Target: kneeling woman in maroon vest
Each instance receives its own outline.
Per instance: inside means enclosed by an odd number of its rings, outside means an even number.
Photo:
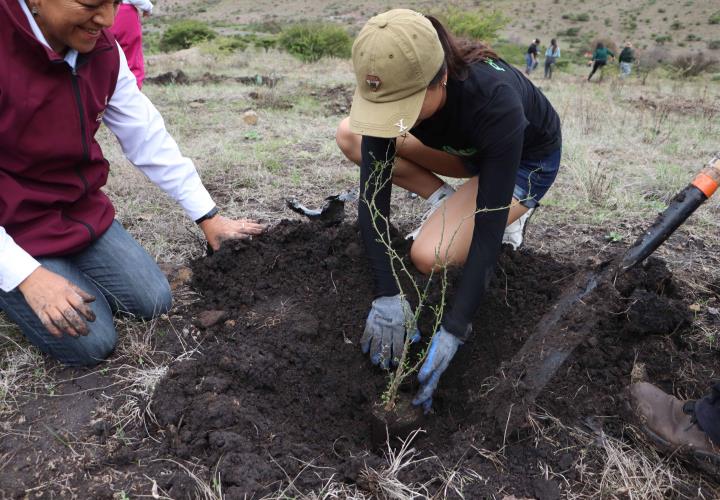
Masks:
[[[107,357],[118,341],[112,317],[116,311],[146,318],[165,312],[171,307],[171,289],[155,262],[114,218],[114,208],[101,188],[107,181],[109,165],[94,137],[102,120],[117,137],[127,158],[149,178],[182,206],[188,216],[197,221],[211,246],[217,250],[222,240],[261,233],[263,227],[250,220],[233,220],[217,215],[217,208],[202,183],[191,160],[182,156],[157,110],[139,90],[122,51],[105,29],[112,25],[120,1],[107,0],[47,2],[36,0],[0,0],[0,83],[0,309],[19,325],[26,337],[42,351],[69,365],[92,365]]]

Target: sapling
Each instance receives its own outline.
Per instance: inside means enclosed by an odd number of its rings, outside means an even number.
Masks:
[[[451,235],[449,243],[443,255],[440,255],[445,233],[444,204],[441,209],[443,210],[441,238],[435,249],[435,264],[425,285],[421,287],[411,274],[404,260],[392,246],[389,220],[380,211],[376,202],[378,194],[388,182],[392,182],[392,174],[383,179],[384,170],[389,168],[391,173],[394,163],[394,157],[384,162],[374,160],[372,171],[367,181],[361,203],[366,203],[369,210],[372,226],[380,243],[384,246],[390,259],[392,274],[402,297],[407,295],[399,277],[406,277],[414,294],[417,298],[417,306],[414,313],[406,325],[406,332],[414,332],[421,313],[426,306],[430,288],[436,274],[440,275],[440,295],[438,304],[428,307],[432,315],[432,332],[437,332],[440,327],[446,304],[448,280],[447,276],[450,248],[464,220],[474,216],[478,213],[509,209],[509,206],[478,209],[465,217]],[[395,370],[390,372],[387,387],[381,397],[383,410],[388,413],[395,412],[398,401],[398,391],[405,380],[420,369],[427,355],[427,350],[423,349],[414,360],[410,359],[410,345],[412,341],[412,335],[407,335]]]

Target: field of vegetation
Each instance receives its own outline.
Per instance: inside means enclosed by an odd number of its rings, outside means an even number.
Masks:
[[[578,1],[546,0],[460,3],[441,13],[455,32],[490,40],[506,60],[519,65],[529,37],[558,38],[566,54],[551,80],[543,80],[541,68],[530,76],[561,114],[564,151],[559,176],[531,223],[522,252],[505,252],[462,364],[474,367],[465,374],[457,369],[442,382],[436,413],[428,419],[426,434],[401,449],[370,450],[364,410],[383,389],[384,375],[371,369],[357,347],[372,294],[354,223],[357,205],[348,203],[346,221],[336,229],[309,225],[285,206],[292,197],[311,207],[320,206],[326,197],[357,187],[360,172],[338,150],[334,137],[337,124],[349,112],[354,83],[348,45],[366,18],[389,7],[383,2],[345,3],[175,0],[161,3],[145,27],[147,78],[143,91],[160,111],[184,154],[193,159],[208,189],[226,215],[259,219],[269,225],[268,234],[207,257],[201,233],[179,208],[128,163],[108,129],[101,128],[100,140],[111,167],[107,190],[121,222],[166,270],[174,291],[175,309],[149,323],[119,317],[120,345],[110,359],[91,370],[68,369],[43,356],[0,313],[0,498],[505,498],[718,498],[720,477],[697,470],[677,456],[659,455],[624,415],[619,393],[641,363],[651,381],[682,398],[702,397],[720,369],[717,356],[720,327],[720,197],[708,201],[658,252],[673,292],[666,299],[681,320],[669,331],[638,329],[647,318],[632,317],[630,301],[609,305],[593,341],[582,346],[528,417],[528,428],[498,437],[475,412],[498,382],[501,363],[515,352],[558,295],[564,281],[578,270],[605,260],[628,247],[720,148],[720,6],[712,0],[618,2],[604,6]],[[635,42],[641,60],[630,79],[620,79],[616,65],[608,65],[602,79],[587,83],[586,53],[597,39]],[[424,210],[421,201],[396,188],[393,194],[393,223],[402,229],[414,226]],[[645,275],[636,278],[638,290],[649,283]],[[434,8],[431,2],[414,2],[415,8]]]

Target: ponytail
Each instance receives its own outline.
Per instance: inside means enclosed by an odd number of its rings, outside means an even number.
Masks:
[[[499,59],[498,55],[487,45],[483,42],[457,38],[450,34],[438,19],[428,15],[427,19],[431,22],[437,33],[445,54],[445,61],[440,71],[431,84],[438,83],[434,80],[439,80],[447,70],[448,77],[458,80],[466,79],[468,66],[473,63],[487,59]]]

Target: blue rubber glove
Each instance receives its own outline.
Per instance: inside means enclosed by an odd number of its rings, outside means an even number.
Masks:
[[[458,348],[463,342],[454,335],[449,333],[442,325],[432,338],[426,358],[418,374],[418,379],[421,385],[420,389],[411,403],[416,406],[422,405],[424,413],[429,413],[432,403],[432,397],[441,376],[447,368]]]
[[[404,349],[406,335],[409,325],[414,333],[411,342],[417,342],[420,338],[420,334],[416,327],[413,312],[411,306],[403,296],[399,295],[382,297],[374,300],[366,322],[365,330],[361,339],[361,346],[363,353],[370,354],[371,364],[380,365],[384,370],[397,365]]]

